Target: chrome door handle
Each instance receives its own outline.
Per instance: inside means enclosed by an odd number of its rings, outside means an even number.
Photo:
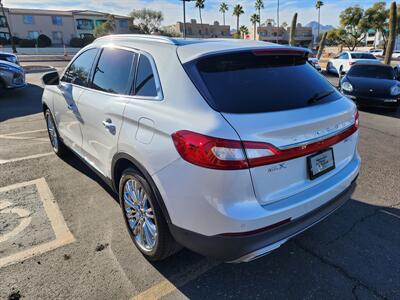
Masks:
[[[107,119],[102,122],[102,123],[105,128],[109,131],[110,131],[110,133],[114,134],[116,130],[116,126],[113,124],[111,119]]]

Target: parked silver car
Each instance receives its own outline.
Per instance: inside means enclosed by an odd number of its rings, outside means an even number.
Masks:
[[[8,89],[21,88],[26,86],[25,76],[25,72],[23,68],[17,64],[6,61],[4,61],[0,60],[0,94],[3,90]]]
[[[56,72],[44,74],[43,108],[52,148],[61,157],[69,148],[74,152],[110,185],[118,195],[128,232],[137,248],[150,260],[160,260],[174,253],[181,245],[204,255],[231,262],[246,262],[262,256],[277,248],[289,239],[324,219],[348,200],[355,187],[361,160],[357,152],[358,130],[358,113],[354,103],[342,95],[307,62],[308,52],[300,48],[286,47],[257,41],[176,39],[158,36],[121,35],[100,38],[80,51],[61,75]]]

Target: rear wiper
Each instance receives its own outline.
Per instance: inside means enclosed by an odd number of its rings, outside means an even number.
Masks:
[[[311,98],[307,100],[307,104],[313,104],[325,98],[334,93],[334,91],[332,90],[330,91],[326,91],[314,94]]]

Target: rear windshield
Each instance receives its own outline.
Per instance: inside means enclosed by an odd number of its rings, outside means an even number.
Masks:
[[[333,101],[341,97],[334,87],[310,65],[304,57],[283,55],[257,55],[251,52],[241,52],[229,54],[210,56],[185,65],[190,77],[212,108],[220,112],[233,113],[258,113],[294,109],[327,102]]]
[[[373,54],[367,53],[351,53],[351,57],[354,59],[376,59],[376,58]]]
[[[348,73],[348,76],[355,77],[365,77],[369,78],[386,79],[394,80],[395,76],[393,68],[389,67],[379,66],[375,66],[371,65],[371,66],[354,65],[350,70]]]

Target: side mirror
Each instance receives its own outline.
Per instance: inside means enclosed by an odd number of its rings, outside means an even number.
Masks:
[[[50,71],[52,72],[45,73],[42,77],[42,81],[44,85],[58,85],[60,81],[60,79],[59,75],[57,71]]]

